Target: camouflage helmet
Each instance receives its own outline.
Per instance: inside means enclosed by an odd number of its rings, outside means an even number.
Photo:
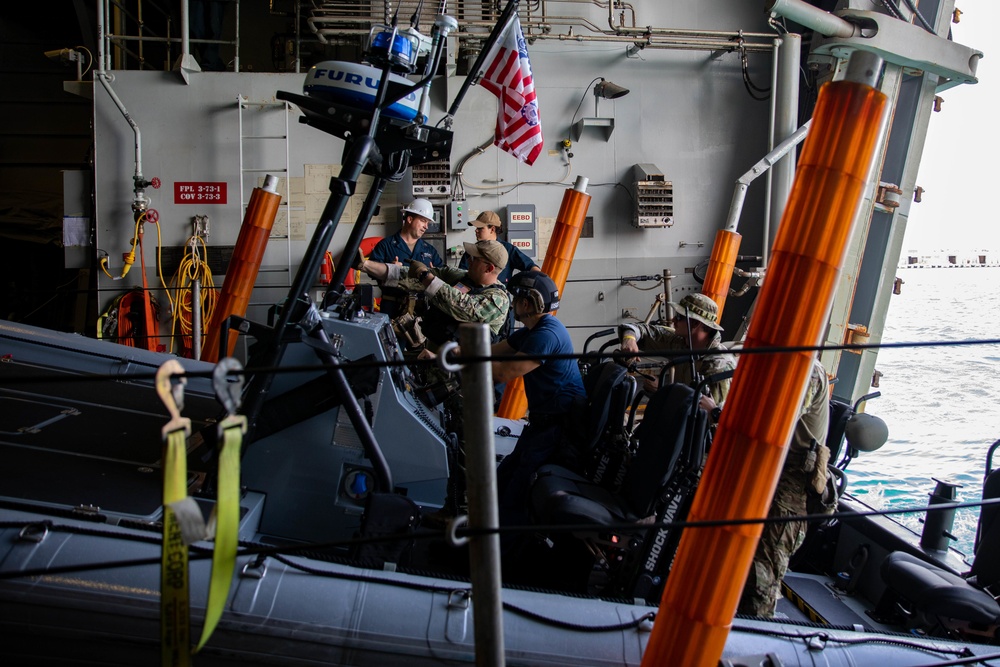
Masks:
[[[718,322],[718,305],[712,298],[700,293],[691,293],[686,295],[678,303],[670,302],[670,305],[678,315],[685,316],[701,323],[716,331],[724,331]]]

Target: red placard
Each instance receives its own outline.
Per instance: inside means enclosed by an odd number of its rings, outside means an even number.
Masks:
[[[227,182],[174,182],[174,204],[227,204]]]

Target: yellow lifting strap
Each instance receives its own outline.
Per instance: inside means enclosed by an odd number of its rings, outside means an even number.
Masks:
[[[161,564],[161,654],[163,667],[185,667],[190,664],[190,634],[188,548],[183,538],[180,521],[174,505],[187,497],[186,437],[192,432],[190,420],[179,415],[183,405],[184,369],[176,359],[170,359],[160,366],[156,375],[157,391],[172,417],[162,430],[164,443],[163,464],[164,476],[163,499],[163,534]],[[175,375],[179,376],[175,385],[173,381]]]
[[[191,432],[190,420],[179,416],[183,405],[184,368],[175,360],[167,360],[157,372],[157,389],[172,418],[163,429],[165,448],[163,457],[164,479],[163,545],[161,565],[161,624],[162,662],[163,666],[184,667],[190,664],[190,656],[202,648],[212,635],[226,605],[234,572],[238,545],[239,514],[240,462],[243,435],[248,427],[246,417],[235,414],[240,404],[243,384],[242,367],[236,359],[226,358],[219,362],[212,375],[217,397],[229,414],[219,425],[219,438],[222,443],[218,469],[218,492],[216,505],[208,529],[195,501],[187,496],[186,438]],[[190,650],[190,635],[188,546],[197,541],[211,538],[214,531],[215,544],[204,626],[197,648]],[[179,375],[177,384],[172,383],[173,375]]]
[[[239,517],[240,460],[243,436],[248,428],[246,416],[235,414],[240,405],[243,386],[242,366],[237,360],[228,357],[219,361],[213,372],[213,385],[218,399],[226,409],[228,415],[219,425],[219,439],[222,443],[218,467],[218,493],[214,516],[216,529],[211,579],[203,631],[195,652],[199,651],[211,636],[225,607],[231,585],[235,567],[238,543]]]

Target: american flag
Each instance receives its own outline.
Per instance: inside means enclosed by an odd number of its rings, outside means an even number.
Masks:
[[[543,139],[538,108],[531,69],[525,41],[516,13],[504,33],[496,42],[483,62],[480,84],[498,98],[499,104],[494,144],[531,166],[542,150]]]

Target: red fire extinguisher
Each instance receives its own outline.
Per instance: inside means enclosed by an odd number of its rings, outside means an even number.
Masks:
[[[320,269],[320,285],[328,285],[332,282],[334,268],[333,263],[332,252],[327,251],[324,256]]]

